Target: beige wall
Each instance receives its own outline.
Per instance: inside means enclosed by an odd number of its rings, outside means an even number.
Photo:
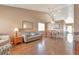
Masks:
[[[22,21],[25,20],[23,21],[28,21],[33,22],[33,29],[31,30],[25,30],[28,31],[36,31],[37,29],[37,23],[40,22],[49,22],[50,21],[50,17],[46,14],[41,12],[30,10],[28,10],[19,8],[4,6],[0,5],[0,34],[4,34],[2,33],[6,34],[10,33],[9,34],[13,32],[14,28],[16,28],[17,27],[21,29],[22,27]]]
[[[75,28],[74,27],[75,32],[79,32],[79,5],[74,5],[74,26]]]
[[[79,32],[79,5],[77,4],[78,5],[74,5],[74,32]],[[75,35],[75,39],[79,39],[79,35]]]

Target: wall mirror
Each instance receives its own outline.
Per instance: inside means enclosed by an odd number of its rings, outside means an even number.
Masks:
[[[33,27],[33,23],[31,22],[26,21],[22,21],[22,29],[32,29]]]

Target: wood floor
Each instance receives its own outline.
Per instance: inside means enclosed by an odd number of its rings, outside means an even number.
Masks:
[[[73,44],[71,43],[67,43],[69,42],[62,40],[64,39],[56,39],[42,38],[44,39],[40,40],[28,43],[24,43],[16,45],[16,46],[11,48],[11,55],[72,55],[73,53]]]

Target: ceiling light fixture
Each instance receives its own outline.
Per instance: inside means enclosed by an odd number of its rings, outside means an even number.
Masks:
[[[61,14],[61,10],[66,7],[61,7],[63,8],[48,8],[48,14],[50,17],[52,22],[55,23],[55,18],[57,14],[58,17],[58,14]]]
[[[55,23],[55,18],[53,17],[57,16],[55,14],[55,10],[53,9],[48,8],[49,12],[48,10],[48,14],[52,20],[51,19],[51,23]]]

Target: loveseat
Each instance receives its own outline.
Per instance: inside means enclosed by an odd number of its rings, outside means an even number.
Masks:
[[[21,32],[22,35],[24,39],[24,42],[28,42],[37,40],[42,39],[42,32]]]

